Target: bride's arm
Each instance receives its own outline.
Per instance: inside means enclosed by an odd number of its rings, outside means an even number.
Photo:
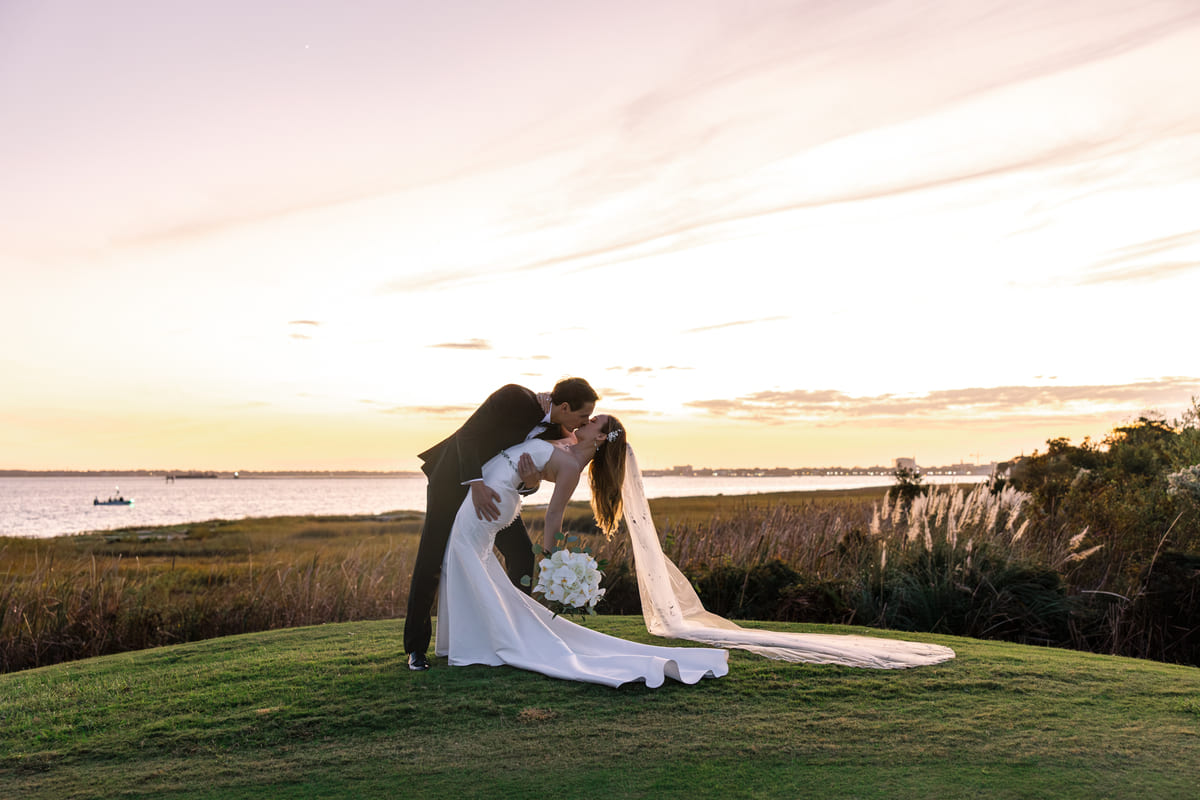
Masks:
[[[557,466],[554,489],[545,516],[543,539],[543,548],[548,553],[553,549],[556,543],[556,534],[561,532],[565,508],[579,481],[580,473],[577,465],[570,459],[564,458]]]

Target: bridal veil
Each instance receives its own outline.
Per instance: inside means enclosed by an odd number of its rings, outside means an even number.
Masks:
[[[945,646],[855,635],[807,634],[748,629],[705,610],[688,579],[663,553],[645,495],[641,474],[633,450],[628,448],[622,495],[626,522],[630,533],[645,624],[649,632],[658,636],[696,641],[715,646],[745,650],[773,659],[795,662],[887,669],[896,669],[935,664],[954,658],[954,651]]]

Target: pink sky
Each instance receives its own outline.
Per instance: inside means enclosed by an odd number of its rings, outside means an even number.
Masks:
[[[631,427],[643,466],[872,464],[911,454],[924,463],[1008,458],[1056,436],[1097,436],[1149,409],[1176,416],[1200,390],[1190,321],[1200,273],[1200,105],[1190,101],[1200,66],[1200,7],[1193,2],[604,2],[287,3],[8,2],[0,4],[0,363],[0,468],[404,468],[497,386],[513,380],[543,389],[568,373],[588,376]]]

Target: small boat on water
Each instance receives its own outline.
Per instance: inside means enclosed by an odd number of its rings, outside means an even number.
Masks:
[[[132,506],[134,501],[132,498],[125,498],[120,494],[118,486],[115,495],[111,496],[106,500],[102,502],[97,496],[93,502],[94,506]]]

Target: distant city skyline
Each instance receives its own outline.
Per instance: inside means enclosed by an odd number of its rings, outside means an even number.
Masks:
[[[1059,437],[1098,439],[1151,409],[1173,419],[1200,393],[1193,318],[1200,280],[1200,104],[1191,101],[1200,69],[1200,6],[1192,0],[1080,0],[1011,4],[982,0],[846,3],[805,0],[654,0],[304,4],[51,0],[0,4],[0,468],[75,469],[416,470],[419,453],[454,430],[491,391],[510,381],[547,391],[561,376],[586,376],[603,396],[598,410],[620,416],[646,469],[689,463],[734,467],[885,463],[900,452],[934,464],[1005,460]]]
[[[867,466],[859,465],[829,465],[818,467],[742,467],[738,468],[724,467],[701,467],[690,465],[676,465],[669,468],[644,470],[643,474],[651,477],[668,475],[682,477],[768,476],[773,477],[815,475],[890,475],[905,465],[900,462],[910,462],[912,459],[895,459],[893,465],[889,466],[879,464]],[[964,463],[933,465],[919,465],[909,466],[924,474],[953,475],[991,475],[1002,462],[991,462],[986,464]]]
[[[283,475],[321,476],[326,475],[342,477],[392,475],[421,476],[420,470],[211,470],[201,471],[168,469],[90,470],[44,470],[0,469],[0,477],[33,477],[41,475],[120,475],[150,477],[162,477],[168,480],[255,477]],[[854,465],[829,464],[816,466],[780,467],[742,467],[679,465],[643,470],[646,475],[708,476],[768,474],[789,475],[859,472],[865,474],[890,473],[912,459],[902,457],[894,459],[892,464]],[[1000,462],[978,463],[959,462],[947,464],[916,465],[920,470],[944,473],[983,474],[980,470],[991,472]]]

